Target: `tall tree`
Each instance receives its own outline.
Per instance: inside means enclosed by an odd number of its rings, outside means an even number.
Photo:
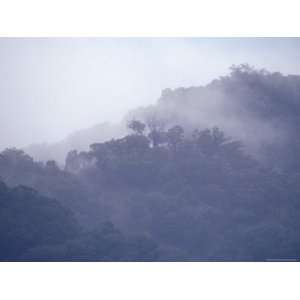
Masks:
[[[128,128],[132,130],[135,134],[142,135],[146,127],[146,125],[140,121],[136,120],[133,120],[128,123]]]
[[[182,127],[177,125],[172,127],[167,131],[166,138],[167,136],[167,139],[168,145],[176,152],[180,143],[182,142],[184,135],[184,131]]]

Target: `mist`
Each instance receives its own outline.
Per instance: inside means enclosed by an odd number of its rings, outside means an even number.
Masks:
[[[8,148],[0,152],[0,240],[1,244],[0,261],[243,261],[300,260],[299,230],[300,226],[300,137],[300,98],[299,39],[118,39],[2,39],[0,50],[1,101],[0,120],[1,148]]]
[[[228,73],[228,69],[231,65],[246,62],[258,68],[265,68],[270,71],[279,71],[284,74],[300,74],[299,39],[276,38],[246,38],[95,38],[0,38],[0,106],[0,148],[15,147],[26,147],[31,144],[42,143],[57,143],[75,131],[91,127],[104,122],[119,123],[129,110],[156,103],[163,89],[206,85],[212,80]],[[208,116],[211,120],[217,116]]]

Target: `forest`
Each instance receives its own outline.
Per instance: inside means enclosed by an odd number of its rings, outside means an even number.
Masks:
[[[0,152],[0,261],[260,261],[282,259],[298,259],[300,255],[300,75],[286,75],[255,69],[246,65],[232,66],[228,75],[214,80],[205,86],[164,90],[155,105],[130,111],[119,126],[122,134],[109,137],[104,131],[105,140],[94,140],[86,150],[70,149],[62,165],[54,159],[43,161],[36,159],[21,149],[10,148]]]

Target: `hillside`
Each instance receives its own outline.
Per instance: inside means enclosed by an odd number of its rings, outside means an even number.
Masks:
[[[130,112],[127,116],[128,120],[135,118],[143,121],[147,124],[157,123],[158,126],[168,127],[178,124],[184,127],[187,132],[191,133],[194,128],[210,128],[215,126],[221,128],[228,135],[243,142],[248,153],[263,161],[271,163],[282,161],[286,165],[291,166],[296,162],[293,158],[299,150],[299,142],[297,136],[300,126],[300,75],[283,75],[279,73],[272,73],[265,70],[257,70],[246,65],[232,66],[230,75],[214,80],[206,86],[183,88],[173,90],[167,89],[163,91],[161,96],[155,105],[141,108]]]
[[[269,164],[285,160],[285,166],[294,164],[294,160],[288,160],[294,157],[298,151],[298,143],[293,142],[300,126],[299,114],[300,110],[300,75],[284,75],[280,73],[272,73],[265,70],[257,70],[246,65],[232,66],[229,75],[214,80],[205,86],[170,89],[163,90],[161,96],[154,105],[138,108],[127,113],[119,124],[102,123],[73,133],[65,139],[55,144],[47,144],[31,145],[23,150],[38,160],[45,161],[54,159],[62,166],[68,152],[72,150],[84,151],[88,149],[90,144],[121,137],[127,134],[126,125],[129,120],[134,119],[141,120],[151,127],[167,128],[176,125],[182,126],[188,135],[196,128],[202,129],[216,127],[221,128],[227,135],[244,143],[246,152]]]
[[[300,249],[299,235],[300,223],[300,142],[298,137],[300,100],[300,77],[252,69],[247,66],[233,67],[228,76],[217,79],[206,86],[165,90],[155,105],[138,109],[127,114],[122,123],[123,128],[122,135],[114,138],[110,136],[120,132],[118,126],[105,125],[84,131],[76,136],[63,166],[53,160],[42,163],[19,149],[8,149],[0,153],[0,179],[4,182],[0,187],[0,198],[3,208],[2,228],[7,228],[11,235],[4,230],[0,232],[0,238],[5,240],[12,249],[17,248],[19,235],[24,224],[30,238],[31,234],[38,237],[36,244],[22,243],[21,251],[11,256],[8,247],[1,260],[37,260],[162,261],[237,260],[299,259]],[[89,143],[93,140],[89,146],[76,147],[76,142]],[[60,228],[71,229],[61,238]],[[13,224],[10,217],[16,212],[17,217]],[[43,243],[49,238],[53,243]],[[44,222],[37,223],[41,216]]]
[[[110,139],[114,137],[118,137],[124,135],[125,133],[124,127],[117,124],[106,123],[98,124],[90,128],[79,130],[73,133],[68,136],[63,140],[59,142],[51,144],[34,144],[24,148],[24,151],[35,158],[35,159],[40,161],[55,160],[61,165],[64,164],[67,153],[71,150],[76,149],[80,151],[88,150],[90,144],[91,144],[95,141],[105,141]]]

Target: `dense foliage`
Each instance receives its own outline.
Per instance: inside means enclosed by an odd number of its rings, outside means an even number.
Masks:
[[[242,141],[245,146],[245,151],[253,156],[263,164],[281,169],[300,167],[298,156],[300,145],[298,134],[300,127],[300,75],[289,75],[285,76],[278,72],[272,73],[265,70],[256,70],[247,65],[232,66],[230,75],[214,80],[206,86],[172,89],[165,89],[156,104],[151,106],[137,109],[128,114],[127,119],[136,118],[151,126],[155,123],[162,127],[180,125],[184,127],[187,135],[192,133],[195,128],[205,129],[217,126],[235,139]]]
[[[204,87],[165,92],[157,107],[137,111],[141,119],[131,119],[128,123],[129,134],[123,137],[91,145],[89,151],[69,151],[63,170],[53,161],[42,163],[37,162],[20,150],[8,149],[0,154],[0,177],[10,188],[3,184],[0,189],[1,217],[0,239],[3,246],[0,252],[1,260],[151,260],[240,260],[297,259],[300,253],[300,175],[299,154],[300,144],[296,135],[298,119],[299,104],[296,100],[300,92],[300,80],[298,76],[284,76],[250,69],[246,66],[233,69],[230,76],[221,78]],[[262,132],[258,131],[260,147],[253,152],[252,141],[247,130],[243,141],[228,136],[224,131],[216,127],[205,128],[195,121],[201,105],[196,105],[196,96],[216,94],[214,100],[219,99],[221,92],[232,96],[231,105],[240,101],[239,112],[247,120],[244,108],[258,122],[265,122],[274,131],[284,132],[284,138],[278,141],[268,137],[262,143]],[[194,106],[193,116],[186,112]],[[32,188],[18,187],[11,187],[25,185]]]
[[[0,183],[0,208],[1,206],[0,229],[1,244],[0,257],[1,260],[15,260],[19,258],[30,249],[38,245],[48,246],[49,245],[63,243],[64,241],[75,237],[78,230],[77,224],[72,214],[69,210],[65,209],[56,201],[41,196],[35,191],[29,188],[21,186],[13,189],[7,188],[5,184]]]
[[[60,203],[54,200],[41,196],[33,189],[21,186],[13,189],[7,187],[4,183],[0,183],[0,238],[1,242],[0,259],[2,261],[90,261],[101,260],[99,261],[136,260],[155,260],[158,256],[157,248],[156,244],[147,238],[137,236],[126,237],[109,222],[102,223],[95,230],[87,231],[82,230],[70,210],[62,207]]]

